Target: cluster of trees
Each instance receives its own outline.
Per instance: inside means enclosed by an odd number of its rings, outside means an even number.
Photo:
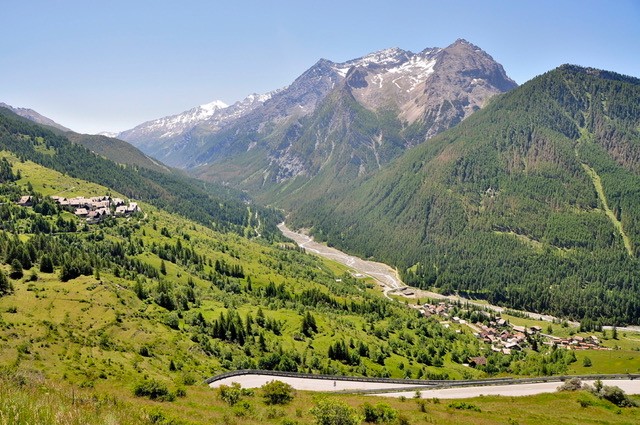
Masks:
[[[329,359],[333,360],[337,360],[353,366],[360,364],[360,355],[358,351],[354,350],[350,350],[347,344],[343,340],[339,340],[329,346],[328,353]],[[366,351],[368,352],[368,348]]]

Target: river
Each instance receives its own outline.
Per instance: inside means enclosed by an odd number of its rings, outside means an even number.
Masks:
[[[293,231],[287,227],[283,222],[277,226],[283,235],[291,239],[308,252],[336,261],[354,270],[355,275],[369,276],[377,281],[383,288],[385,296],[389,299],[389,293],[394,292],[404,295],[400,290],[407,287],[401,280],[396,270],[385,264],[366,260],[345,253],[335,248],[329,247],[324,244],[314,241],[312,237],[305,234]],[[447,296],[433,292],[410,288],[416,297],[421,298],[444,299],[455,302],[459,301],[480,307],[487,308],[502,314],[506,308],[486,303],[481,303],[454,295]],[[557,323],[560,319],[549,315],[523,311],[518,311],[533,319]],[[636,326],[618,327],[618,331],[625,331],[640,332],[640,327]],[[579,326],[579,322],[569,321],[570,326]]]

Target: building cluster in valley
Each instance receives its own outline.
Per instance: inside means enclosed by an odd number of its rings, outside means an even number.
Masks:
[[[87,198],[83,197],[77,197],[69,198],[58,196],[51,196],[50,198],[64,209],[74,213],[77,217],[86,219],[89,222],[97,223],[109,216],[127,216],[140,211],[139,205],[135,202],[128,202],[121,198],[106,196],[100,196]],[[33,196],[22,196],[18,202],[18,205],[25,206],[31,206],[33,202]]]
[[[455,323],[468,326],[476,337],[485,343],[491,345],[491,350],[507,355],[511,354],[515,350],[521,350],[530,346],[533,339],[542,340],[542,344],[572,350],[606,350],[610,349],[600,345],[600,340],[594,335],[585,337],[576,335],[565,338],[544,334],[541,326],[532,326],[528,327],[513,325],[504,319],[491,314],[485,311],[477,310],[478,315],[487,320],[471,323],[456,316],[461,310],[461,306],[444,301],[432,304],[428,303],[423,305],[421,310],[425,316],[436,316],[450,323]],[[482,364],[482,359],[474,359],[473,364]]]

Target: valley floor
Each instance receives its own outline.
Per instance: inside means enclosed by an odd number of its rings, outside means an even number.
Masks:
[[[353,270],[352,274],[357,277],[370,277],[380,284],[387,298],[394,293],[404,297],[417,299],[426,298],[446,300],[456,302],[468,303],[475,306],[489,309],[498,313],[505,313],[508,309],[484,302],[473,301],[456,295],[444,295],[407,286],[402,282],[396,270],[385,264],[361,259],[343,252],[337,249],[315,241],[312,237],[302,233],[296,232],[288,228],[284,222],[277,226],[283,235],[293,240],[302,248],[309,252],[345,265]],[[548,322],[561,322],[559,318],[550,315],[531,312],[521,311],[522,314],[532,319]],[[640,326],[628,326],[626,327],[617,327],[618,331],[640,332]],[[579,327],[579,322],[567,321],[568,325]],[[610,330],[611,326],[604,326],[605,329]],[[407,290],[411,291],[408,296]]]

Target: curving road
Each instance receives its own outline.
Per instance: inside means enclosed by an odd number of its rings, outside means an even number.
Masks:
[[[468,387],[448,388],[430,389],[420,390],[421,398],[434,398],[450,399],[469,398],[492,395],[505,396],[525,396],[556,392],[558,387],[563,383],[560,382],[547,382],[543,383],[536,383],[486,386]],[[629,394],[640,394],[640,381],[636,380],[602,380],[603,385],[617,386]],[[412,394],[405,392],[391,392],[387,393],[378,393],[372,394],[377,396],[390,397],[412,396]],[[587,383],[592,386],[595,381],[583,381],[583,383]]]
[[[391,383],[341,380],[340,376],[335,379],[305,377],[277,376],[267,374],[254,373],[238,376],[234,376],[214,381],[209,384],[211,388],[216,388],[222,385],[230,385],[235,382],[239,383],[243,388],[258,388],[270,381],[277,380],[284,382],[299,390],[325,392],[355,392],[370,391],[371,395],[385,397],[414,397],[418,389],[422,398],[458,399],[492,395],[507,396],[524,396],[556,392],[562,382],[523,383],[467,386],[458,386],[450,388],[435,387],[432,385],[418,385],[414,383]],[[602,379],[603,385],[618,386],[629,394],[640,394],[640,379]],[[594,380],[584,380],[583,383],[593,384]],[[463,383],[458,381],[451,381],[451,385]]]

